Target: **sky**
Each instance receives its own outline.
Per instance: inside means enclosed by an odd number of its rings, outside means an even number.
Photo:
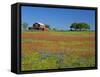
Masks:
[[[36,22],[39,22],[50,25],[51,28],[55,28],[59,30],[68,30],[70,29],[70,25],[73,23],[79,23],[84,22],[90,25],[90,29],[93,30],[95,30],[95,10],[88,10],[72,9],[56,8],[50,8],[38,7],[26,6],[22,6],[21,9],[21,19],[22,23],[26,23],[30,26]]]

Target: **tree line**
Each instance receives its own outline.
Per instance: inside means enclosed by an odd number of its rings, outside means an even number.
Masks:
[[[70,26],[70,31],[83,31],[90,30],[90,25],[86,23],[72,23]],[[23,31],[24,31],[28,29],[28,24],[27,23],[23,23],[21,24],[22,30]],[[45,25],[49,30],[53,29],[49,26],[51,25],[45,24]],[[53,30],[56,30],[54,27]]]
[[[80,31],[89,30],[90,29],[90,25],[86,23],[72,23],[70,27],[70,30],[73,31]]]

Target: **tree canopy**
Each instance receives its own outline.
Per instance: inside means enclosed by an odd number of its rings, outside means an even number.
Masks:
[[[74,30],[77,31],[80,30],[78,31],[86,30],[90,29],[90,25],[86,23],[72,23],[70,27],[70,30]]]
[[[24,22],[24,23],[21,24],[22,28],[23,31],[27,30],[28,26],[28,24]]]
[[[49,29],[51,29],[50,26],[51,25],[45,24],[45,27]]]

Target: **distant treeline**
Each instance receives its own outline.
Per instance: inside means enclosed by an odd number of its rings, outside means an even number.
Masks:
[[[47,24],[44,25],[50,30],[56,31],[86,31],[90,30],[90,25],[86,23],[72,23],[69,28],[69,30],[68,29],[64,30],[60,29],[62,30],[59,30],[55,28],[51,28],[51,26]],[[23,23],[21,24],[22,30],[23,31],[29,30],[28,29],[28,23]]]

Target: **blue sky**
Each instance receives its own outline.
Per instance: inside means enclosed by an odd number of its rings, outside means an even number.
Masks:
[[[88,23],[90,26],[91,30],[95,30],[95,10],[87,10],[71,9],[64,9],[60,8],[62,9],[54,8],[50,8],[38,7],[34,7],[22,6],[21,9],[21,14],[22,18],[21,16],[22,24],[23,22],[28,23],[29,26],[32,26],[33,23],[38,22],[39,22],[50,25],[51,28],[62,29],[64,30],[69,29],[70,25],[75,22],[77,23],[82,22]]]

